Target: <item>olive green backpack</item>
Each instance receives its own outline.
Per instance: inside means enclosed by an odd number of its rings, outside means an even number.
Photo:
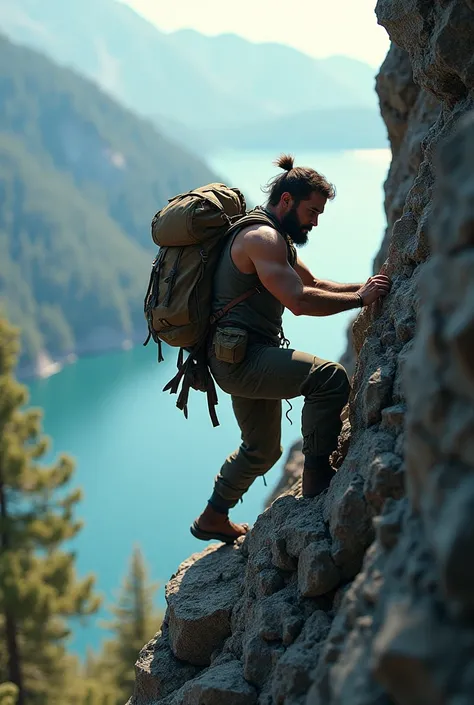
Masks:
[[[153,264],[144,304],[144,310],[149,332],[145,346],[152,337],[158,346],[158,362],[163,361],[162,342],[179,349],[177,374],[162,390],[177,393],[181,381],[183,385],[176,404],[187,415],[187,402],[190,387],[207,392],[209,412],[214,426],[218,425],[215,409],[217,398],[215,387],[207,365],[207,343],[211,327],[236,305],[259,291],[254,287],[229,303],[222,309],[211,316],[211,304],[214,274],[224,244],[234,228],[253,223],[270,223],[262,214],[246,214],[246,203],[243,194],[236,188],[231,188],[219,183],[213,183],[173,197],[165,207],[154,216],[152,223],[152,237],[159,250]],[[189,352],[188,358],[184,361],[184,352]]]

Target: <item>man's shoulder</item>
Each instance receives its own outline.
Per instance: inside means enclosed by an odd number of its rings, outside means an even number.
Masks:
[[[245,228],[240,235],[243,248],[248,257],[254,262],[261,259],[280,261],[286,260],[287,256],[287,249],[285,241],[281,234],[275,228],[270,225],[262,224],[256,224]]]
[[[269,224],[261,223],[254,223],[246,226],[242,229],[241,234],[245,241],[255,243],[266,245],[276,245],[282,242],[282,237],[276,228]]]

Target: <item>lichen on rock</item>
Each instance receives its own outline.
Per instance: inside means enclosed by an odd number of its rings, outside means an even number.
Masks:
[[[378,0],[377,15],[394,42],[376,82],[394,157],[385,188],[388,228],[378,262],[393,279],[393,290],[384,302],[359,315],[353,330],[358,355],[338,471],[328,491],[314,500],[301,498],[297,485],[270,505],[248,535],[232,547],[211,547],[189,559],[173,577],[167,591],[168,607],[162,634],[143,649],[137,664],[137,686],[132,705],[235,704],[287,705],[469,705],[474,691],[474,568],[474,195],[474,6],[471,0],[432,2],[417,0]]]

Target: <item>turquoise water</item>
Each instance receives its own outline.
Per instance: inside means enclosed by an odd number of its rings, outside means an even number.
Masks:
[[[165,362],[157,366],[155,345],[82,360],[52,377],[30,383],[31,403],[44,409],[44,430],[53,439],[52,454],[64,451],[75,457],[77,464],[74,484],[82,487],[85,494],[78,513],[86,524],[75,542],[78,574],[96,573],[98,590],[109,600],[114,597],[125,573],[134,544],[139,544],[149,565],[151,579],[161,581],[156,603],[164,605],[164,584],[183,559],[206,546],[189,535],[189,524],[204,506],[212,488],[212,481],[226,455],[238,445],[239,433],[227,396],[220,392],[218,410],[221,426],[213,430],[208,416],[204,395],[191,392],[189,421],[175,408],[175,398],[160,391],[175,372],[175,352],[167,352]],[[382,185],[389,162],[387,151],[369,152],[301,154],[297,163],[315,166],[337,185],[337,199],[329,205],[301,255],[317,277],[360,282],[370,276],[373,256],[378,247],[384,227]],[[285,317],[285,332],[293,346],[336,360],[343,350],[349,313],[323,319]],[[210,159],[213,166],[234,185],[239,185],[253,202],[263,202],[260,187],[276,170],[270,165],[276,154],[227,152]],[[267,495],[279,477],[282,461],[267,476],[268,488],[260,478],[232,514],[237,521],[255,521]],[[76,627],[71,647],[83,654],[86,646],[98,647],[104,634],[97,624],[102,615]],[[301,403],[293,403],[292,425],[283,420],[283,443],[287,446],[298,437]]]

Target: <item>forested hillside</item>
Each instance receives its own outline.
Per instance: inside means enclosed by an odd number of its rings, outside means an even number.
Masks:
[[[69,70],[57,67],[43,56],[0,39],[0,300],[12,321],[21,326],[23,337],[22,365],[32,362],[39,352],[46,352],[52,357],[116,346],[143,329],[142,301],[152,251],[149,224],[154,213],[174,194],[217,178],[202,162],[158,134],[152,126],[116,104],[91,83]]]

